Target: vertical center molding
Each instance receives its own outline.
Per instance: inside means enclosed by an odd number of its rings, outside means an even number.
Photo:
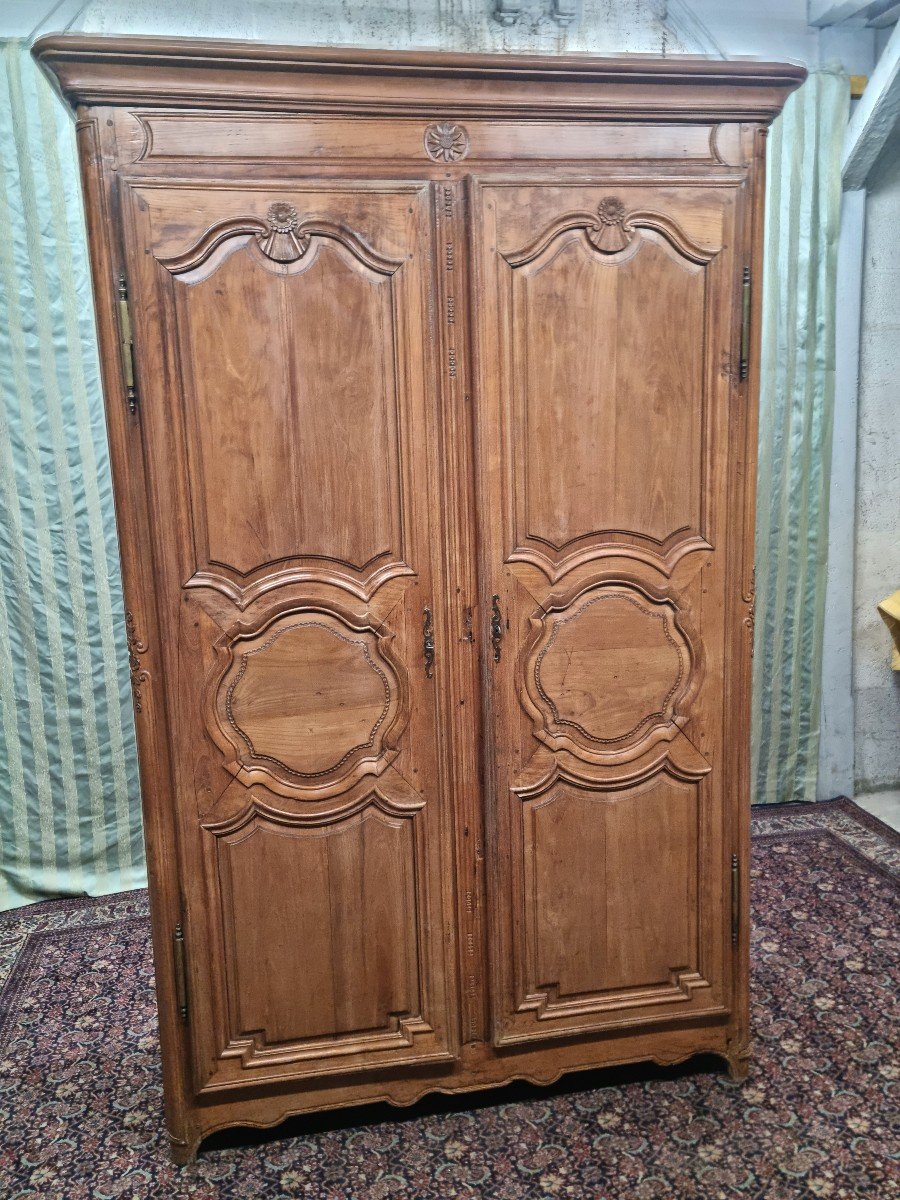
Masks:
[[[447,706],[455,751],[451,763],[456,851],[462,883],[458,890],[458,959],[460,978],[461,1024],[464,1043],[477,1043],[487,1036],[485,856],[484,814],[481,799],[481,749],[476,732],[480,727],[480,682],[478,674],[478,641],[473,632],[479,604],[475,533],[477,514],[474,493],[474,464],[472,460],[470,319],[471,282],[467,255],[466,184],[462,181],[432,183],[439,256],[435,266],[437,317],[434,330],[439,368],[442,429],[448,460],[444,482],[444,534],[447,569],[446,594],[449,660]]]

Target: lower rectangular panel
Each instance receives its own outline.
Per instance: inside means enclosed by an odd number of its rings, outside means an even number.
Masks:
[[[643,989],[666,992],[674,980],[697,970],[696,918],[697,838],[696,786],[662,776],[638,790],[609,797],[560,781],[542,798],[522,802],[524,862],[532,864],[525,877],[525,986],[534,985],[538,1019],[620,1006],[624,996],[640,996]]]
[[[224,1025],[211,1076],[200,1077],[201,1093],[286,1079],[452,1060],[442,991],[441,942],[428,909],[427,812],[414,799],[405,806],[382,795],[383,789],[363,790],[351,814],[321,823],[260,805],[206,831],[213,834],[221,917],[221,976],[212,982],[223,1001]]]
[[[553,777],[535,786],[512,789],[506,823],[510,841],[509,893],[500,909],[511,916],[498,924],[504,955],[498,956],[503,983],[495,995],[494,1041],[498,1046],[626,1028],[633,1024],[726,1014],[722,961],[721,866],[706,848],[704,810],[708,811],[710,778],[682,779],[664,769],[638,784],[611,789],[583,780]]]
[[[235,964],[231,996],[236,1029],[254,1041],[242,1055],[245,1067],[280,1058],[292,1047],[291,1059],[412,1044],[411,1016],[420,1010],[418,979],[413,835],[410,822],[372,810],[327,829],[304,830],[258,821],[220,845],[220,862],[230,902],[226,930],[226,960]]]

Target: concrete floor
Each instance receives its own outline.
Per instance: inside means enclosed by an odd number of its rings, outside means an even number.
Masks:
[[[896,830],[900,831],[900,790],[887,790],[883,791],[862,794],[854,797],[855,803]]]

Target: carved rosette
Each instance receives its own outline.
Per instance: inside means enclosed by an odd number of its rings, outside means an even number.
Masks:
[[[626,248],[632,239],[633,231],[627,222],[624,204],[617,197],[606,197],[599,203],[597,211],[598,222],[587,229],[587,236],[593,246],[604,253],[616,253]]]
[[[425,131],[424,144],[426,152],[433,161],[447,163],[464,159],[469,152],[469,135],[463,126],[448,121],[430,124]]]
[[[299,231],[299,218],[296,208],[287,202],[279,201],[271,205],[266,216],[267,229],[257,236],[261,252],[274,261],[281,263],[291,263],[299,259],[308,249],[310,242],[310,236]]]

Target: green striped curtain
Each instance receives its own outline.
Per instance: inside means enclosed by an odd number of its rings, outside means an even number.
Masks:
[[[0,540],[0,910],[53,894],[98,894],[141,885],[145,881],[138,786],[120,576],[83,218],[72,122],[32,62],[23,41],[0,42]]]
[[[0,93],[0,435],[0,909],[54,894],[99,894],[145,883],[122,598],[83,222],[71,121],[35,68],[22,42],[3,42]],[[760,440],[753,763],[756,801],[814,799],[827,521],[827,476],[833,396],[834,275],[840,193],[839,150],[848,107],[848,83],[834,74],[820,73],[798,91],[771,132]]]
[[[841,197],[841,151],[849,110],[849,81],[837,72],[815,72],[790,99],[769,134],[763,316],[756,558],[756,608],[753,710],[753,801],[763,803],[815,800],[820,723],[821,669],[827,555],[829,478],[834,397],[836,267]]]

